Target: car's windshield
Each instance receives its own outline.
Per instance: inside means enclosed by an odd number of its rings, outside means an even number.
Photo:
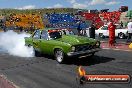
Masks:
[[[62,37],[62,36],[60,32],[53,32],[49,33],[50,38],[53,39],[57,39]]]

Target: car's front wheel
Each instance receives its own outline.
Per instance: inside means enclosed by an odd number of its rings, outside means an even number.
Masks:
[[[54,53],[55,58],[57,62],[61,64],[62,63],[64,63],[65,59],[64,58],[64,54],[62,50],[60,49],[56,49]]]

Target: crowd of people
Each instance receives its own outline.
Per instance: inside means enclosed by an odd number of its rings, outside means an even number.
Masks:
[[[0,27],[5,31],[6,27],[10,27],[14,26],[14,29],[19,29],[17,30],[23,31],[23,30],[27,31],[29,30],[33,32],[36,29],[40,29],[45,24],[45,27],[62,28],[76,29],[78,31],[78,35],[83,35],[83,37],[86,33],[86,30],[84,29],[88,28],[89,30],[89,37],[91,38],[95,38],[95,30],[98,29],[96,23],[94,18],[93,20],[93,17],[99,19],[97,18],[99,17],[95,17],[93,16],[90,18],[84,20],[82,19],[77,15],[70,13],[47,13],[43,16],[45,17],[38,16],[40,15],[32,14],[12,14],[8,17],[6,17],[6,21],[4,23],[1,19],[0,23]],[[116,40],[115,35],[115,28],[116,30],[115,24],[115,20],[112,19],[114,18],[110,19],[106,22],[110,21],[109,22],[108,28],[109,32],[109,44],[110,46],[114,46],[116,44],[114,44]],[[129,20],[129,22],[127,26],[128,30],[128,37],[126,42],[131,42],[132,32],[132,20]],[[109,15],[105,13],[103,13],[102,16],[107,16],[105,17],[104,17],[105,19],[109,17],[108,16],[113,16],[112,13],[108,13],[112,15]],[[87,22],[85,21],[89,19],[91,19],[91,21],[90,25],[86,23]],[[84,17],[88,17],[90,16],[92,15],[90,15],[86,13],[83,14]],[[118,18],[117,17],[113,19],[120,18],[119,17],[120,13],[114,12],[114,13],[118,14]],[[122,27],[123,27],[123,23],[121,20],[120,25]],[[47,23],[44,23],[44,19],[45,20],[49,21]],[[99,16],[98,14],[97,16]]]
[[[44,25],[41,19],[41,16],[40,16],[36,14],[10,14],[10,15],[6,17],[6,21],[4,23],[8,29],[21,30],[19,31],[25,30],[29,30],[33,31],[33,29],[39,28],[43,28]]]
[[[81,28],[84,29],[86,29],[87,25],[86,22],[81,19],[77,16],[76,16],[71,13],[52,13],[50,14],[46,13],[45,17],[44,15],[44,20],[48,20],[49,24],[47,24],[47,27],[60,28],[67,28],[76,29],[78,27],[78,23],[79,23]]]

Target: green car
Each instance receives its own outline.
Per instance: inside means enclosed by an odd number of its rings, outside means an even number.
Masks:
[[[43,30],[37,30],[29,37],[25,37],[25,45],[28,46],[33,46],[34,50],[35,56],[39,56],[41,52],[41,54],[43,54],[54,55],[56,60],[57,60],[58,63],[63,63],[66,59],[67,55],[68,57],[75,56],[90,55],[94,55],[95,53],[96,52],[100,50],[100,42],[94,39],[86,37],[75,35],[74,34],[71,30],[61,30],[53,28],[47,28]]]

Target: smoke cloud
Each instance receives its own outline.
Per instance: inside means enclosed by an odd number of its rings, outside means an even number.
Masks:
[[[0,53],[2,51],[10,54],[11,55],[22,57],[33,57],[34,56],[33,49],[31,46],[30,48],[25,46],[25,42],[24,37],[28,37],[31,35],[26,33],[21,33],[19,34],[13,31],[8,31],[6,32],[0,32]]]

